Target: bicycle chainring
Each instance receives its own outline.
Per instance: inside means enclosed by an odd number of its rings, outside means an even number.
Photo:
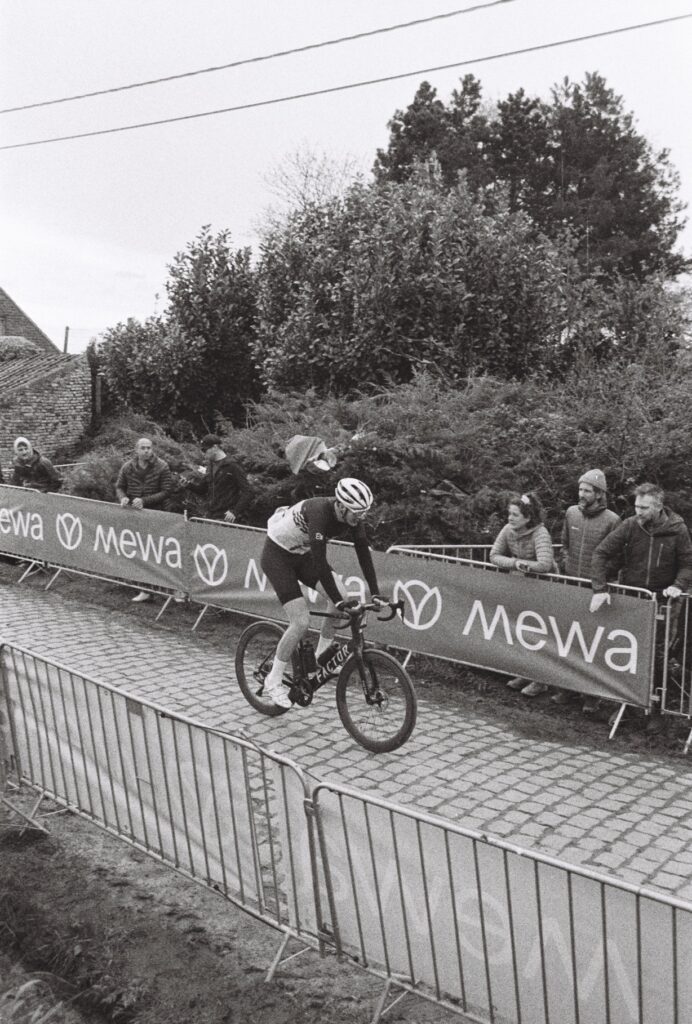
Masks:
[[[302,681],[294,683],[289,692],[290,696],[294,703],[302,707],[306,707],[310,705],[313,699],[313,689],[308,681]]]

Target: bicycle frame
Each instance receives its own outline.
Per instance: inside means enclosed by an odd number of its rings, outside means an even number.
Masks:
[[[351,632],[351,638],[340,643],[339,649],[335,652],[326,664],[322,666],[318,665],[316,672],[311,671],[307,663],[308,658],[307,649],[312,647],[311,641],[306,638],[301,641],[298,648],[298,657],[300,669],[300,678],[293,681],[298,690],[309,688],[310,697],[331,678],[337,674],[349,656],[354,655],[357,661],[362,679],[367,686],[367,678],[363,658],[365,644],[364,635],[367,611],[375,609],[373,605],[364,605],[357,609],[355,613],[349,612],[345,614],[315,611],[310,613],[318,617],[335,619],[343,622],[348,619]],[[400,602],[391,607],[391,615],[383,618],[383,622],[393,617],[399,607]]]

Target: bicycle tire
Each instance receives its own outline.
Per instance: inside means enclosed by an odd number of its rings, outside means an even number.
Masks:
[[[284,632],[283,628],[275,622],[260,621],[251,624],[244,630],[239,639],[235,656],[235,667],[238,684],[245,699],[257,712],[272,717],[277,717],[291,709],[278,706],[268,697],[263,697],[263,685],[264,677],[270,668],[275,654],[277,644]],[[264,673],[260,679],[257,674]]]
[[[406,669],[392,656],[385,652],[376,650],[366,650],[363,655],[363,662],[371,681],[375,681],[381,698],[378,703],[369,705],[365,696],[358,659],[352,654],[344,665],[337,681],[336,696],[337,707],[342,723],[349,734],[366,749],[375,753],[391,752],[402,746],[410,736],[416,723],[417,700],[414,688]]]

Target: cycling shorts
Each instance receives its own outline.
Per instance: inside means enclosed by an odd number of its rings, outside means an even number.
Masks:
[[[319,577],[311,551],[303,554],[286,551],[267,537],[261,557],[261,568],[275,591],[282,605],[303,596],[300,583],[312,589],[316,587]]]

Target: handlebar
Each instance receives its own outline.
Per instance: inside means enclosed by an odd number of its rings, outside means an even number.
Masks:
[[[336,612],[329,612],[311,611],[310,614],[321,617],[326,617],[348,621],[363,615],[369,611],[381,610],[383,606],[380,602],[376,603],[372,602],[357,602],[353,606],[337,610]],[[395,617],[397,613],[403,614],[404,603],[402,599],[396,602],[387,601],[385,605],[389,607],[389,614],[375,616],[378,620],[384,622],[389,621]]]

